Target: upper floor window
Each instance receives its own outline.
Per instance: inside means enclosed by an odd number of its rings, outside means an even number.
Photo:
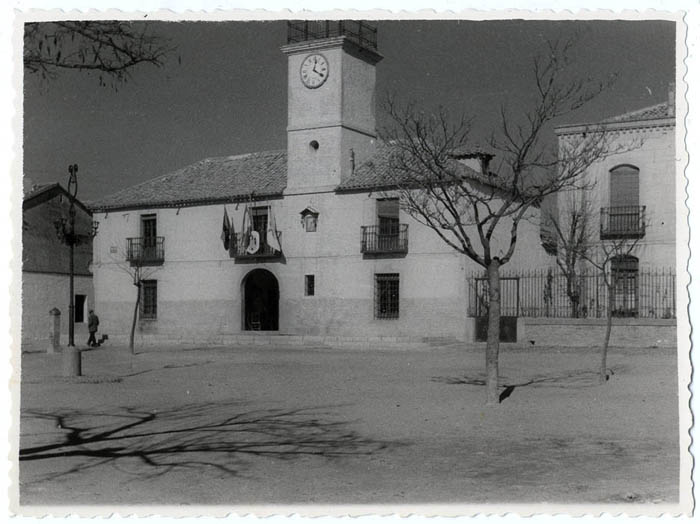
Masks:
[[[141,215],[141,235],[144,240],[144,245],[149,245],[148,242],[152,242],[155,243],[155,239],[157,236],[157,219],[155,214],[149,214],[147,215]]]
[[[398,198],[377,199],[377,225],[379,226],[380,232],[385,234],[398,233],[399,217],[399,213],[400,207]]]
[[[610,170],[610,207],[639,206],[639,169],[631,165],[620,165]]]
[[[157,218],[156,214],[145,214],[140,216],[140,236],[137,237],[127,238],[127,260],[133,265],[162,265],[164,261],[164,238],[158,236],[157,227]]]
[[[269,208],[266,206],[259,207],[254,207],[251,209],[252,223],[252,229],[260,234],[261,243],[264,242],[266,235],[268,223]]]

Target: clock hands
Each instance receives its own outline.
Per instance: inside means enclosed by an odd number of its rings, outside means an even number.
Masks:
[[[327,80],[328,72],[328,65],[324,57],[318,55],[314,56],[313,55],[307,57],[302,64],[301,71],[302,79],[307,87],[317,87],[323,84]],[[311,76],[312,72],[316,76]]]
[[[318,58],[316,57],[314,57],[314,63],[313,61],[312,71],[314,72],[322,78],[325,76],[324,73],[322,73],[316,70],[316,66],[318,62]]]

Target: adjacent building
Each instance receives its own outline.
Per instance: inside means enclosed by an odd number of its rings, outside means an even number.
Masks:
[[[52,310],[60,312],[61,343],[67,344],[68,332],[70,294],[69,279],[70,269],[69,248],[59,237],[56,227],[69,218],[70,194],[58,183],[32,187],[23,198],[22,247],[22,320],[21,333],[23,350],[46,350],[53,327]],[[87,311],[94,305],[93,278],[90,269],[92,258],[91,236],[86,235],[81,243],[74,249],[74,293],[76,342],[87,338]],[[92,222],[91,213],[81,201],[75,200],[75,215],[76,232],[91,232]]]
[[[669,279],[676,267],[676,213],[675,90],[671,86],[667,101],[611,118],[601,123],[560,126],[555,129],[561,148],[570,139],[578,140],[582,134],[604,130],[611,140],[612,154],[594,163],[587,172],[583,184],[587,189],[572,193],[559,194],[558,210],[561,223],[565,223],[573,205],[586,207],[591,216],[589,237],[592,252],[600,256],[604,246],[622,246],[610,262],[610,270],[619,276],[614,299],[614,312],[615,316],[658,318],[675,318],[675,279]]]

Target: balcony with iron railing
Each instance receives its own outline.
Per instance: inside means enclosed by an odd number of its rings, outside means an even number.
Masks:
[[[304,20],[300,21],[288,21],[288,35],[287,40],[288,44],[307,41],[343,36],[363,47],[376,51],[377,47],[377,28],[364,21],[346,20]]]
[[[394,224],[387,226],[385,225],[361,226],[361,253],[367,255],[399,255],[408,253],[408,224]]]
[[[619,206],[615,207],[601,208],[600,239],[617,239],[628,238],[633,239],[645,237],[645,206]]]
[[[230,256],[237,260],[273,259],[282,257],[282,252],[270,246],[266,241],[263,235],[259,235],[259,242],[254,242],[250,240],[249,234],[243,233],[235,233],[235,242],[230,247]],[[279,237],[279,232],[275,232]]]
[[[133,266],[149,266],[162,265],[164,262],[164,237],[134,237],[132,238],[127,238],[127,245],[126,260]]]

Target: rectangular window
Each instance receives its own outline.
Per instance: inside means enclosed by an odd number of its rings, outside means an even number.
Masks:
[[[143,238],[145,247],[150,247],[155,246],[155,240],[157,236],[157,220],[155,214],[151,214],[147,215],[141,215],[141,235]]]
[[[251,208],[252,222],[252,229],[257,232],[258,232],[260,245],[259,251],[265,251],[267,235],[268,220],[269,210],[268,206],[261,206]]]
[[[375,274],[375,318],[380,319],[394,319],[399,318],[399,274],[391,273],[393,274]]]
[[[76,294],[74,297],[74,323],[81,323],[85,322],[85,313],[86,295],[82,294]]]
[[[315,294],[315,275],[305,275],[305,296],[314,296]]]
[[[141,317],[144,319],[157,319],[157,280],[144,280],[142,283]]]
[[[398,234],[399,214],[400,207],[398,198],[377,199],[377,214],[378,224],[380,228],[380,234]]]
[[[143,262],[148,262],[160,259],[158,251],[157,230],[157,219],[155,214],[150,214],[148,215],[141,215],[141,250],[137,257]]]

